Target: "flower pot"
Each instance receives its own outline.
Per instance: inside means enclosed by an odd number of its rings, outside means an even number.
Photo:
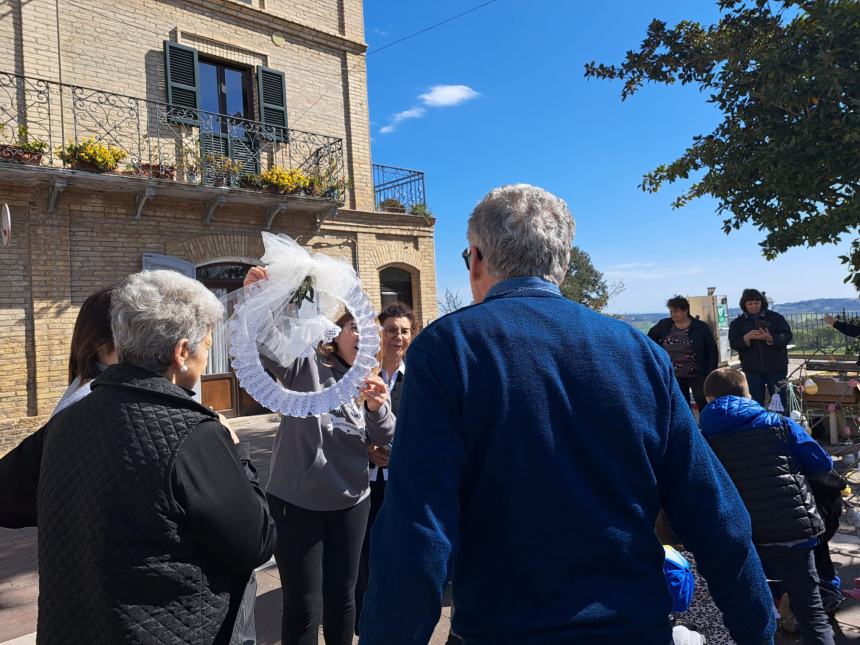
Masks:
[[[100,168],[94,164],[87,162],[79,160],[73,160],[70,165],[73,170],[79,170],[93,173],[97,173],[101,174],[106,173],[111,171],[113,169],[105,168]]]
[[[139,175],[150,178],[163,179],[167,179],[173,181],[176,179],[176,167],[157,164],[142,163],[137,171]]]
[[[5,144],[0,146],[0,160],[27,165],[39,165],[44,153],[36,152],[26,151],[17,146]]]

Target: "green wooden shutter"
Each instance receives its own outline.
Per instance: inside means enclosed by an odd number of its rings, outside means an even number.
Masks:
[[[177,109],[171,115],[172,120],[184,123],[193,124],[197,122],[195,111],[199,109],[198,74],[198,53],[195,49],[169,41],[164,41],[166,91],[167,95],[167,103]]]
[[[258,95],[259,99],[260,120],[263,124],[276,128],[270,138],[282,140],[287,140],[287,111],[285,77],[284,73],[262,66],[257,66]],[[267,127],[266,132],[271,132]]]

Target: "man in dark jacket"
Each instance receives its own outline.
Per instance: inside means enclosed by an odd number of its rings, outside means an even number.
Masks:
[[[833,645],[833,634],[822,604],[813,553],[825,526],[817,510],[812,491],[807,478],[827,474],[832,466],[831,458],[798,424],[783,416],[766,410],[751,399],[744,374],[730,367],[713,371],[705,381],[705,392],[710,402],[699,419],[702,432],[734,482],[750,515],[754,541],[767,577],[778,582],[778,590],[789,594],[791,608],[798,623],[805,645],[814,644]]]
[[[787,345],[792,341],[792,331],[784,317],[770,310],[764,294],[756,289],[745,289],[742,294],[739,305],[743,313],[731,322],[729,329],[729,340],[731,348],[740,354],[741,366],[747,378],[751,397],[762,406],[768,405],[768,397],[779,391],[784,409],[788,407],[784,392],[778,384],[787,377],[788,363]]]
[[[274,551],[275,530],[245,444],[211,410],[194,401],[191,390],[206,367],[212,327],[220,318],[224,308],[202,284],[172,271],[149,271],[130,276],[112,295],[112,329],[120,363],[109,367],[93,382],[92,393],[61,412],[0,460],[0,527],[38,526],[39,598],[37,640],[40,645],[80,643],[111,645],[117,643],[226,645],[231,639],[243,594],[254,568],[267,561]]]
[[[689,402],[691,390],[699,414],[707,404],[704,394],[703,387],[705,377],[718,366],[718,351],[713,333],[709,325],[690,316],[690,305],[688,300],[681,296],[675,296],[667,301],[670,317],[661,320],[648,331],[648,336],[667,351],[672,362],[675,375],[685,399]]]
[[[371,576],[361,624],[361,645],[427,644],[436,624],[449,571],[453,573],[453,629],[467,645],[604,645],[608,644],[665,645],[671,642],[670,598],[662,568],[665,554],[653,531],[660,506],[665,508],[685,546],[692,551],[734,638],[740,643],[771,643],[774,626],[770,594],[750,537],[749,518],[733,485],[706,444],[677,385],[667,354],[635,329],[564,298],[558,289],[567,269],[573,230],[573,219],[564,201],[534,186],[516,185],[493,189],[474,209],[468,224],[469,247],[463,253],[476,303],[439,319],[420,333],[410,347],[385,500],[371,539]]]

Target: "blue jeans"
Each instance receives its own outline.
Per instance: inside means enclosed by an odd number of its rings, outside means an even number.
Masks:
[[[778,389],[778,382],[787,378],[787,370],[780,370],[780,371],[764,373],[748,372],[744,372],[748,382],[751,398],[764,407],[768,406],[771,397]],[[784,409],[787,411],[788,402],[785,390],[780,390],[780,398]]]
[[[803,644],[834,645],[834,635],[823,607],[818,587],[819,581],[814,562],[813,550],[809,548],[793,548],[782,546],[761,546],[757,548],[765,574],[769,579],[777,581],[778,592],[788,592],[791,609],[797,621]]]

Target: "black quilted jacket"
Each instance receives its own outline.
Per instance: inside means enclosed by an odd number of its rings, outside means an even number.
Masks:
[[[92,394],[57,415],[0,462],[0,500],[0,524],[12,527],[38,523],[40,584],[38,634],[39,644],[98,643],[228,643],[243,588],[253,568],[271,557],[275,533],[254,473],[213,413],[192,400],[187,391],[154,374],[122,364],[107,369],[94,383]]]
[[[819,515],[811,489],[798,463],[787,450],[788,430],[784,426],[769,428],[754,428],[731,433],[704,435],[737,488],[751,518],[753,541],[756,546],[799,541],[817,536],[824,531],[824,525]]]

